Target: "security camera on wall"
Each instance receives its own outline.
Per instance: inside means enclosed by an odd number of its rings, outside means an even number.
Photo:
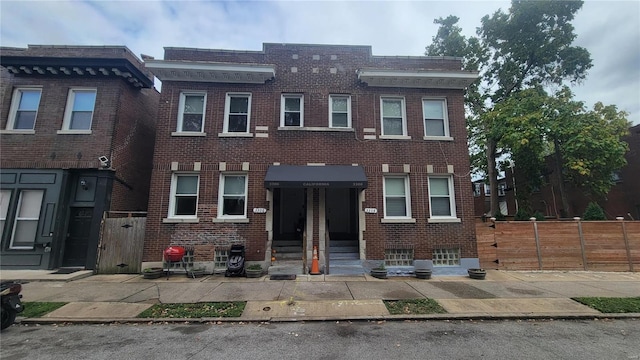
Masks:
[[[108,168],[110,164],[109,165],[109,161],[108,157],[104,156],[100,156],[99,159],[100,162],[102,167],[104,168]]]

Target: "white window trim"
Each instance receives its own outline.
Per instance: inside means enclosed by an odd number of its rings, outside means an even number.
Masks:
[[[415,219],[412,218],[411,205],[411,195],[409,179],[409,175],[395,175],[391,174],[389,175],[384,175],[383,180],[383,198],[384,214],[384,218],[382,222],[397,222],[393,220],[401,220],[398,222],[415,222]],[[401,178],[404,180],[405,192],[405,207],[407,215],[403,216],[391,216],[387,215],[387,207],[386,203],[387,199],[386,188],[386,178]]]
[[[351,95],[346,95],[334,94],[329,96],[329,128],[342,129],[348,129],[352,128],[352,123],[351,100]],[[333,126],[333,98],[347,98],[347,127],[341,127]]]
[[[460,219],[456,217],[457,212],[455,202],[455,195],[453,177],[452,175],[429,175],[427,181],[428,185],[429,207],[429,213],[430,217],[428,222],[460,222]],[[432,209],[433,207],[431,202],[432,198],[431,185],[430,187],[431,182],[429,181],[433,178],[447,179],[447,181],[449,192],[449,199],[451,215],[445,216],[434,216],[432,213]]]
[[[238,136],[242,137],[253,136],[250,132],[251,124],[251,111],[252,93],[231,92],[226,94],[225,107],[224,117],[223,132],[222,134],[219,134],[219,136]],[[245,132],[229,132],[228,130],[230,110],[230,103],[232,97],[244,97],[248,98],[247,113],[247,128]]]
[[[12,97],[9,115],[5,129],[7,133],[23,133],[30,134],[35,133],[35,125],[37,121],[38,113],[40,102],[42,98],[42,86],[37,87],[19,87],[15,89]],[[35,116],[33,129],[14,129],[16,117],[19,106],[20,101],[22,98],[22,91],[26,91],[39,90],[40,94],[40,98],[36,110],[36,116]]]
[[[218,221],[213,222],[229,222],[228,220],[232,220],[231,222],[237,222],[233,220],[248,220],[248,215],[247,211],[248,205],[248,183],[249,181],[247,173],[225,172],[220,174],[218,196],[218,212],[217,217]],[[223,215],[224,207],[224,185],[226,176],[244,176],[245,180],[244,199],[245,197],[244,206],[244,215]],[[243,221],[236,221],[241,222]]]
[[[181,91],[180,95],[178,111],[178,117],[177,121],[176,132],[171,134],[174,135],[195,134],[191,136],[202,136],[206,135],[205,130],[206,109],[207,101],[207,91]],[[183,131],[184,106],[186,97],[190,95],[201,95],[204,97],[203,102],[203,110],[201,122],[201,131]]]
[[[40,207],[37,218],[22,218],[18,216],[21,210],[23,198],[24,191],[30,191],[26,190],[20,191],[19,194],[15,214],[13,221],[13,227],[10,240],[9,249],[20,250],[29,250],[34,249],[36,243],[37,237],[37,232],[39,228],[40,223],[39,222],[42,210],[42,204],[44,200],[45,190],[37,190],[35,189],[31,191],[42,191],[42,197],[40,203]],[[18,221],[37,221],[36,232],[36,238],[33,239],[33,246],[14,246],[15,234],[17,229]]]
[[[300,127],[300,128],[304,127],[304,94],[283,94],[281,95],[280,118],[280,127],[287,128],[296,128]],[[296,98],[300,99],[300,126],[285,126],[285,98]]]
[[[89,88],[75,87],[70,89],[69,88],[67,99],[65,111],[63,121],[62,129],[57,132],[59,134],[92,134],[93,117],[95,114],[95,107],[97,100],[97,88]],[[71,129],[69,128],[75,100],[75,92],[80,92],[83,91],[93,91],[96,95],[94,102],[94,106],[92,110],[91,121],[90,129]]]
[[[197,215],[198,209],[199,198],[199,194],[200,174],[196,172],[177,172],[172,174],[170,190],[170,197],[167,221],[162,222],[173,222],[170,220],[178,220],[178,222],[191,222],[198,219]],[[196,198],[196,207],[194,215],[175,215],[176,197],[177,184],[178,176],[197,176],[198,180]]]
[[[423,97],[422,100],[422,119],[424,131],[424,140],[439,140],[452,141],[453,139],[450,134],[448,115],[448,106],[446,98],[432,97]],[[441,101],[443,114],[444,132],[444,136],[428,135],[424,116],[424,101]]]
[[[380,139],[412,139],[408,134],[407,125],[406,104],[405,97],[401,96],[380,96],[380,116],[381,126],[380,133],[381,131]],[[402,116],[402,135],[396,135],[384,134],[384,125],[383,104],[384,100],[401,100]]]

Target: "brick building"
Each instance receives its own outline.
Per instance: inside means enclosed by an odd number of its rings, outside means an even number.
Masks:
[[[231,244],[245,245],[247,262],[269,266],[269,272],[301,273],[311,266],[314,246],[318,249],[320,268],[330,274],[357,272],[383,261],[393,270],[406,271],[414,266],[434,266],[434,273],[454,272],[478,266],[463,101],[464,89],[476,79],[478,74],[462,71],[459,58],[373,56],[369,46],[348,46],[293,44],[264,44],[262,52],[175,48],[165,48],[164,60],[146,60],[145,64],[162,82],[143,263],[143,267],[160,264],[165,247],[178,244],[194,251],[195,262],[215,271],[223,270]]]
[[[565,186],[569,203],[573,212],[567,216],[571,217],[582,217],[590,201],[596,201],[603,209],[607,218],[612,220],[619,216],[629,220],[640,220],[640,187],[637,182],[640,175],[640,124],[629,128],[629,134],[621,140],[628,142],[629,150],[625,155],[628,164],[614,174],[614,184],[605,196],[598,199],[590,197],[587,190],[567,182]],[[538,211],[548,217],[559,218],[563,212],[563,206],[559,190],[559,177],[551,170],[545,177],[545,185],[531,195],[531,203],[534,211]],[[553,157],[547,157],[547,168],[553,169]],[[524,182],[526,179],[519,180],[516,173],[516,183]]]
[[[50,269],[61,267],[95,268],[102,215],[107,210],[137,211],[146,210],[155,132],[155,122],[159,94],[153,87],[153,76],[130,50],[121,46],[30,46],[26,48],[4,48],[0,49],[1,97],[0,150],[1,172],[0,195],[0,228],[1,234],[0,261],[2,268],[27,269]]]

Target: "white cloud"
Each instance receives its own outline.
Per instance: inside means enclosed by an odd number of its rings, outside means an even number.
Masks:
[[[4,1],[0,2],[0,45],[22,47],[32,44],[126,45],[136,54],[144,53],[159,58],[163,58],[163,47],[190,47],[247,50],[262,50],[262,42],[371,45],[374,55],[422,55],[438,29],[433,19],[454,14],[460,18],[459,24],[466,35],[474,35],[482,17],[493,13],[501,8],[506,11],[510,5],[508,1],[252,1],[62,1]],[[574,23],[578,37],[575,44],[586,47],[592,54],[594,66],[589,72],[589,78],[580,86],[574,87],[577,99],[585,101],[590,106],[597,101],[615,105],[631,114],[629,119],[638,125],[640,117],[640,1],[587,1],[577,15]]]

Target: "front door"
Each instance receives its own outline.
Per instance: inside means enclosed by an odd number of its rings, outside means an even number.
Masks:
[[[88,245],[90,236],[91,224],[93,213],[93,208],[88,208],[72,207],[70,210],[70,217],[66,241],[65,242],[62,266],[67,267],[82,267],[86,266]]]

